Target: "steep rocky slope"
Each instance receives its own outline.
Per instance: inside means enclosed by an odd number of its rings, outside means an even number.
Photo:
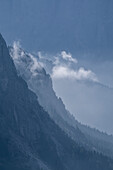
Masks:
[[[112,160],[102,156],[95,153],[88,152],[84,149],[78,146],[59,129],[57,125],[52,121],[48,115],[38,103],[35,94],[30,91],[27,86],[24,80],[20,77],[18,77],[12,60],[10,56],[5,42],[0,34],[0,151],[0,169],[5,170],[11,170],[15,169],[22,170],[47,169],[58,170],[64,170],[68,169],[75,170],[75,169],[80,170],[84,169],[88,170],[92,169],[97,170],[103,169],[104,170],[113,170],[113,164]]]
[[[93,150],[104,154],[108,156],[113,157],[113,136],[110,136],[104,133],[99,132],[98,130],[92,129],[91,128],[81,124],[66,110],[65,106],[62,101],[61,98],[58,98],[55,93],[52,86],[52,81],[50,75],[45,72],[44,68],[40,65],[42,64],[40,60],[34,56],[26,52],[20,48],[15,44],[14,48],[9,48],[10,53],[14,61],[18,74],[19,75],[26,81],[30,89],[36,93],[38,97],[38,100],[41,105],[48,112],[50,116],[60,128],[64,131],[74,140],[80,145],[86,147],[87,150]]]

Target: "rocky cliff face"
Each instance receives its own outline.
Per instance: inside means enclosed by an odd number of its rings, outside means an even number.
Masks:
[[[8,50],[5,41],[0,34],[0,169],[5,170],[30,170],[41,169],[64,170],[68,169],[75,170],[75,169],[79,170],[83,169],[90,170],[101,170],[99,169],[108,170],[112,170],[113,166],[112,160],[92,152],[88,152],[84,149],[78,146],[69,138],[58,127],[50,118],[37,101],[36,95],[29,90],[26,83],[21,77],[17,76],[16,70],[8,52]]]
[[[41,65],[40,61],[37,60],[37,58],[30,54],[24,51],[20,48],[17,47],[19,46],[14,46],[16,47],[10,48],[10,53],[14,61],[15,65],[17,69],[18,75],[20,75],[27,83],[30,89],[38,96],[38,100],[41,106],[49,113],[50,117],[54,120],[56,124],[70,136],[75,139],[78,144],[81,140],[81,143],[84,143],[84,146],[87,142],[87,141],[84,135],[76,126],[76,123],[74,122],[75,123],[72,122],[73,118],[68,112],[65,107],[65,106],[62,101],[61,98],[58,98],[55,93],[52,86],[52,81],[50,75],[46,73],[46,72],[42,66]],[[73,126],[74,123],[74,127]]]
[[[9,48],[10,54],[14,61],[18,74],[19,75],[26,81],[30,89],[35,92],[38,97],[38,100],[42,107],[48,112],[50,116],[59,127],[65,132],[75,141],[86,148],[88,150],[94,150],[98,152],[100,152],[111,157],[113,157],[113,136],[110,136],[106,134],[100,132],[94,129],[92,129],[79,123],[66,109],[61,99],[57,97],[53,89],[52,85],[52,81],[50,75],[48,75],[41,64],[42,64],[40,60],[36,57],[26,52],[19,47],[18,44],[14,44],[13,48]]]

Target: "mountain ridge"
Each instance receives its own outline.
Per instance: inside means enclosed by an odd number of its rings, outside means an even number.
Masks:
[[[38,66],[40,65],[40,60],[33,56],[31,58],[31,54],[27,53],[23,50],[19,48],[15,50],[15,49],[10,47],[9,50],[14,62],[17,69],[18,75],[22,76],[23,78],[27,83],[30,89],[35,92],[38,97],[38,100],[41,105],[48,112],[50,116],[59,127],[64,131],[74,140],[80,145],[83,146],[89,150],[94,150],[98,152],[102,153],[111,157],[113,157],[113,150],[110,148],[113,148],[113,136],[109,136],[96,130],[81,124],[67,111],[63,102],[62,103],[62,99],[57,97],[53,89],[52,82],[50,75],[48,75],[42,66]],[[34,72],[32,69],[34,64]],[[35,63],[33,58],[36,58]]]
[[[0,157],[0,168],[3,170],[11,170],[15,169],[20,170],[26,170],[43,169],[47,166],[48,168],[54,170],[73,169],[81,170],[84,166],[86,170],[92,169],[97,170],[103,169],[104,170],[112,170],[113,164],[112,160],[108,158],[95,153],[90,152],[86,152],[85,149],[78,146],[69,138],[60,129],[50,118],[49,116],[38,103],[36,95],[31,91],[28,88],[27,84],[22,78],[18,76],[14,65],[12,60],[9,54],[8,49],[4,40],[0,34],[0,150],[1,148]]]

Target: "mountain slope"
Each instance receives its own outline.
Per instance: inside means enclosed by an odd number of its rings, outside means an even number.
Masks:
[[[9,54],[6,44],[1,35],[0,36],[0,146],[1,150],[0,155],[0,169],[5,170],[10,170],[16,169],[20,170],[48,169],[57,170],[70,169],[74,170],[75,169],[79,170],[83,169],[83,167],[87,170],[91,169],[98,170],[102,169],[105,170],[112,170],[113,166],[113,162],[108,158],[98,154],[85,151],[84,149],[79,147],[61,131],[49,117],[48,115],[38,103],[35,95],[28,89],[27,85],[22,78],[17,76],[16,70]]]
[[[27,83],[30,89],[34,91],[37,95],[38,96],[38,100],[41,105],[49,114],[50,116],[60,128],[68,134],[75,141],[89,150],[94,150],[109,156],[113,158],[113,136],[110,136],[104,133],[102,133],[94,129],[92,129],[86,126],[81,124],[77,121],[75,119],[66,109],[65,106],[60,98],[57,98],[52,86],[52,81],[50,76],[49,76],[41,65],[40,60],[37,59],[32,55],[23,51],[22,49],[17,46],[14,47],[9,49],[11,55],[13,59],[19,75],[23,77]]]

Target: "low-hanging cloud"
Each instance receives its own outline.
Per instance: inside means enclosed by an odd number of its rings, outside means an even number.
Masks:
[[[41,63],[37,61],[37,58],[32,55],[32,54],[24,52],[21,48],[21,46],[19,42],[14,42],[13,44],[13,48],[10,52],[10,54],[13,59],[15,64],[18,69],[18,70],[22,72],[23,71],[28,70],[33,74],[31,75],[36,76],[38,73],[38,71],[43,69]],[[29,66],[28,64],[29,62]]]
[[[61,55],[63,59],[71,62],[76,63],[78,62],[77,59],[72,57],[71,53],[66,53],[66,51],[62,51],[61,54]]]
[[[61,79],[65,78],[77,80],[91,80],[97,82],[95,81],[99,81],[98,80],[95,74],[90,70],[86,70],[83,68],[82,67],[77,70],[74,70],[70,68],[67,66],[56,66],[53,68],[52,77],[54,79]]]
[[[38,53],[39,60],[43,61],[44,62],[44,58],[46,60],[51,60],[52,63],[50,72],[49,73],[54,80],[57,79],[66,79],[66,78],[74,80],[89,80],[94,82],[98,82],[98,79],[95,73],[88,69],[83,68],[85,67],[79,67],[78,69],[78,62],[76,58],[71,55],[73,54],[69,53],[65,52],[67,51],[62,51],[62,52],[51,58],[49,58],[49,57],[45,55],[45,56],[41,54],[41,52]],[[47,62],[43,64],[46,65],[47,64]],[[46,66],[45,65],[45,67],[46,70]]]

